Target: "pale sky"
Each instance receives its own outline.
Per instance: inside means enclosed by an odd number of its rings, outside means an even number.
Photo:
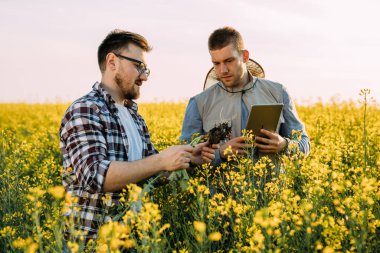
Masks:
[[[64,1],[50,0],[0,0],[0,67],[1,83],[0,102],[69,102],[89,92],[94,82],[100,80],[100,73],[97,64],[97,47],[112,29],[119,28],[139,33],[147,38],[153,46],[153,51],[148,54],[147,61],[152,74],[141,90],[141,98],[136,102],[167,101],[184,101],[202,91],[205,76],[212,65],[207,48],[207,40],[210,33],[216,29],[227,25],[235,27],[242,34],[251,56],[263,66],[267,79],[285,84],[294,99],[299,102],[316,101],[319,97],[325,101],[336,95],[342,100],[352,99],[357,101],[360,88],[372,89],[371,95],[380,101],[380,14],[380,1],[326,0],[315,1],[307,0],[229,0],[172,0],[107,0],[68,0]]]

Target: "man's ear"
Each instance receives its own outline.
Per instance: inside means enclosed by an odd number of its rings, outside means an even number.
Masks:
[[[113,53],[108,53],[106,57],[105,63],[106,65],[106,69],[109,68],[107,69],[114,71],[112,70],[116,70],[116,55]]]
[[[244,63],[248,62],[249,58],[249,51],[247,50],[242,50],[243,56],[243,61]]]

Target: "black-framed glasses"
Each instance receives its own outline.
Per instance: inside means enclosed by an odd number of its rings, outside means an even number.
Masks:
[[[136,59],[121,55],[117,53],[113,52],[116,56],[123,59],[128,60],[132,62],[136,63],[139,65],[135,65],[137,70],[139,74],[140,75],[144,73],[147,77],[150,75],[150,69],[146,68],[145,64],[141,61]]]

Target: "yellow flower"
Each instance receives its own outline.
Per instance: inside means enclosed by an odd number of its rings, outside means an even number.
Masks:
[[[193,225],[194,225],[195,230],[201,233],[204,233],[206,229],[206,224],[204,222],[198,221],[194,221]]]
[[[16,231],[15,229],[9,226],[4,227],[1,231],[0,229],[0,236],[4,237],[7,236],[14,236]]]
[[[49,188],[48,191],[53,197],[57,199],[61,199],[63,198],[65,194],[65,190],[63,186],[56,186]]]
[[[74,253],[78,252],[79,248],[79,245],[77,243],[69,241],[68,244],[67,244],[72,253]]]
[[[222,236],[220,232],[212,232],[209,236],[209,240],[212,241],[218,241],[220,240]]]
[[[36,200],[35,196],[28,194],[27,193],[26,197],[30,202],[34,202]]]
[[[331,253],[335,252],[333,248],[328,246],[324,248],[323,253]]]
[[[31,193],[36,196],[43,196],[41,195],[45,194],[45,190],[41,190],[40,188],[36,187],[32,188],[29,189],[30,193]]]
[[[168,223],[165,224],[159,229],[158,234],[160,234],[165,230],[169,228],[170,228],[170,224]]]
[[[114,236],[113,236],[110,241],[109,246],[110,244],[110,249],[112,250],[116,250],[122,245],[123,241],[119,239]]]
[[[323,246],[321,242],[319,241],[317,241],[316,244],[316,250],[320,250],[323,249]]]
[[[25,240],[21,238],[18,238],[12,242],[13,247],[17,249],[19,249],[25,247],[27,243],[26,240]]]
[[[141,191],[142,193],[142,188],[138,186],[135,184],[131,184],[127,185],[127,186],[129,193],[129,200],[127,201],[133,202],[137,202],[140,197]]]
[[[233,154],[232,148],[233,147],[229,146],[224,150],[224,153],[222,154],[227,155]]]
[[[29,253],[33,253],[37,252],[38,246],[38,244],[37,243],[33,243],[31,244],[30,244],[25,252]]]
[[[133,240],[131,239],[129,239],[124,242],[124,247],[127,249],[132,248],[135,244]]]

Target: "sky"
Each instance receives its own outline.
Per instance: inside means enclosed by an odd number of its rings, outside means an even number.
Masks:
[[[93,84],[101,78],[96,55],[99,44],[111,30],[118,28],[138,33],[146,37],[153,46],[153,51],[147,55],[148,66],[151,70],[151,75],[141,88],[141,97],[136,102],[185,101],[202,91],[205,77],[212,65],[207,47],[208,36],[216,29],[225,26],[232,26],[241,33],[251,57],[263,66],[267,79],[281,83],[287,87],[293,99],[300,103],[310,103],[321,100],[327,102],[334,98],[338,100],[359,100],[359,90],[365,88],[371,89],[371,96],[380,102],[380,35],[378,27],[380,23],[380,1],[372,0],[317,0],[236,0],[232,1],[222,0],[144,0],[67,0],[63,1],[51,0],[0,0],[0,70],[1,82],[0,103],[13,102],[43,103],[48,102],[70,102],[89,92]]]

